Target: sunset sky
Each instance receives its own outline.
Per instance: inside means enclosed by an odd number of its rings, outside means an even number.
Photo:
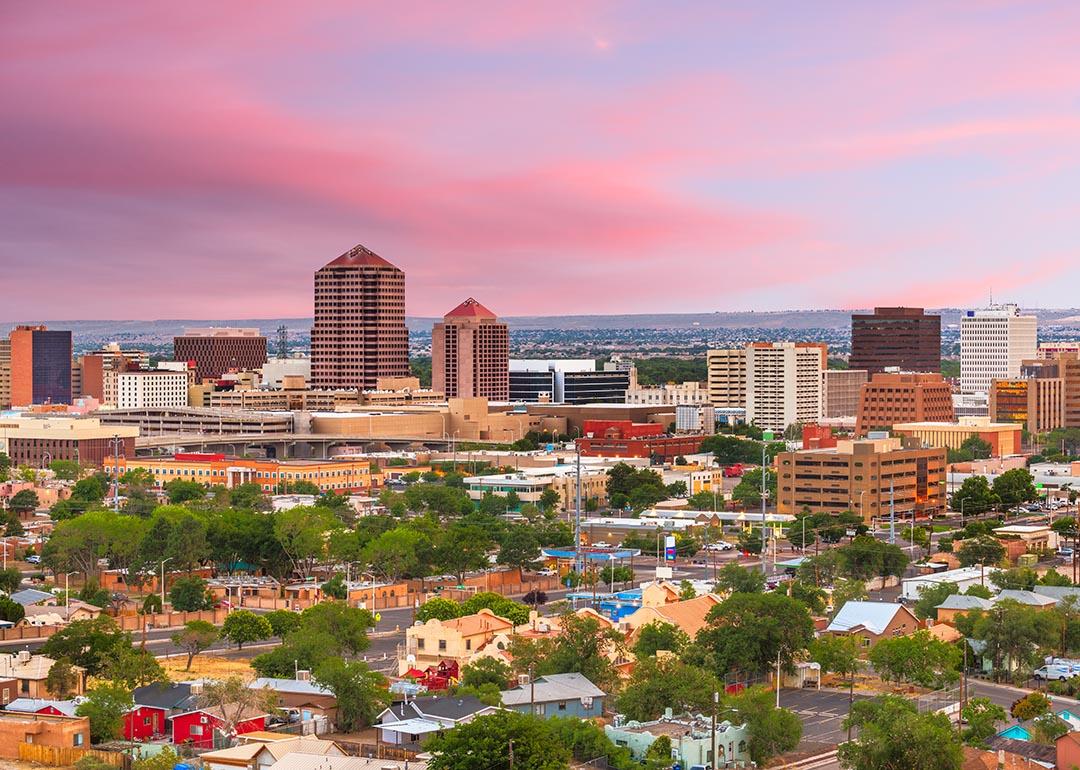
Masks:
[[[975,306],[988,296],[1040,307],[1080,306],[1080,2],[588,2],[156,2],[41,3],[9,0],[0,9],[0,320],[120,318],[237,318],[311,315],[313,270],[360,242],[406,270],[409,315],[440,315],[471,294],[501,315],[868,307],[875,304]]]

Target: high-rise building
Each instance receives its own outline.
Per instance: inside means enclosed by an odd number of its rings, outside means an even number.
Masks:
[[[11,344],[9,338],[4,337],[0,339],[0,409],[10,408],[11,404]]]
[[[963,393],[989,393],[991,380],[1018,378],[1023,360],[1036,358],[1037,349],[1037,318],[1032,315],[1022,315],[1017,304],[1008,304],[980,310],[968,311],[961,321],[960,352],[960,388]]]
[[[817,343],[776,342],[772,343],[751,343],[740,349],[712,350],[707,354],[709,395],[713,408],[746,408],[746,420],[764,429],[783,430],[791,424],[812,422],[822,418],[823,400],[823,373],[827,360],[827,346]]]
[[[877,307],[872,314],[852,314],[850,369],[867,369],[871,374],[894,368],[914,372],[941,372],[941,316],[926,314],[922,308],[896,307]]]
[[[910,448],[899,438],[838,441],[836,448],[783,452],[776,456],[778,513],[792,515],[808,508],[811,512],[837,514],[850,509],[859,513],[867,524],[888,517],[892,508],[897,520],[921,517],[943,510],[946,502],[946,450],[942,448]]]
[[[989,414],[991,419],[997,422],[1021,423],[1033,435],[1065,427],[1066,375],[1071,373],[1075,375],[1075,367],[1069,367],[1059,358],[1041,358],[1025,361],[1021,369],[1021,377],[1014,379],[996,379],[992,381],[989,396]],[[1064,354],[1064,358],[1075,359],[1075,354]],[[1070,383],[1075,391],[1080,383]]]
[[[445,315],[443,321],[435,324],[432,331],[432,390],[444,392],[447,397],[484,397],[491,401],[509,401],[509,339],[508,326],[498,320],[495,314],[474,299],[469,298]]]
[[[890,429],[897,423],[934,422],[952,422],[955,418],[951,387],[940,374],[926,374],[887,372],[873,375],[869,382],[861,386],[856,428],[857,435],[865,435],[869,431]]]
[[[45,403],[70,404],[72,400],[72,333],[68,331],[49,330],[44,326],[17,326],[9,335],[11,354],[11,401],[14,406],[26,406]]]
[[[853,417],[857,414],[861,387],[869,380],[867,371],[858,369],[828,369],[823,372],[823,418],[832,418]]]
[[[182,371],[152,370],[138,370],[117,373],[117,399],[116,406],[121,409],[137,409],[188,406],[188,374]]]
[[[405,319],[405,275],[400,269],[362,245],[358,245],[316,271],[314,285],[314,324],[311,334],[311,378],[313,387],[321,389],[374,389],[379,377],[403,377],[409,374],[409,342]]]
[[[185,329],[184,334],[174,338],[174,360],[193,362],[196,381],[200,382],[206,379],[215,379],[230,371],[248,371],[261,368],[267,359],[267,339],[255,328],[206,327]]]

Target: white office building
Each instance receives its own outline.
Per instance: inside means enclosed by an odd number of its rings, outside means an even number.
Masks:
[[[186,407],[188,403],[188,372],[157,370],[124,372],[118,373],[116,378],[117,386],[116,406],[121,409],[161,408],[166,407]]]
[[[1037,356],[1037,318],[1033,315],[1022,315],[1016,304],[1005,304],[967,312],[961,320],[960,346],[961,350],[960,387],[962,393],[987,393],[993,379],[1012,379],[1020,376],[1022,362]]]

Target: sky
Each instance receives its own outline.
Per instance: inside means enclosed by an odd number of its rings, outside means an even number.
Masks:
[[[0,320],[302,317],[311,315],[313,271],[360,242],[406,271],[408,315],[441,315],[471,295],[502,316],[870,307],[877,303],[974,308],[993,298],[1034,307],[1073,307],[1080,270],[1080,3],[1016,1],[684,2],[281,2],[31,2],[0,3]]]

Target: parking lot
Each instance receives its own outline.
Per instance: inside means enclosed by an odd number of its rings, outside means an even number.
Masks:
[[[780,694],[780,705],[795,712],[799,717],[803,725],[802,743],[835,744],[846,739],[846,731],[842,729],[841,725],[848,712],[849,704],[849,694],[832,691],[820,691],[813,689],[796,689],[784,688]],[[855,693],[856,700],[868,697]]]

